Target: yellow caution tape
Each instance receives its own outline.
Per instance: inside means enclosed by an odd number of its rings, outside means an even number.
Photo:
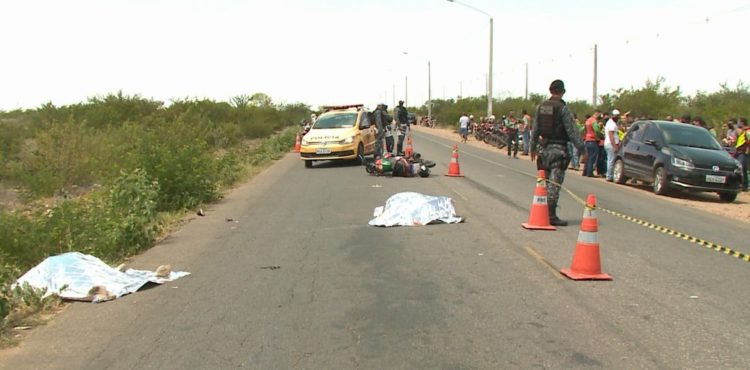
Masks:
[[[715,243],[711,242],[665,227],[611,210],[594,205],[593,207],[611,215],[630,221],[637,224],[662,233],[711,249],[715,250],[742,260],[746,262],[750,262],[750,255],[732,249]],[[573,199],[582,204],[588,209],[592,208],[592,205],[587,204],[585,200],[578,196],[570,190],[560,184],[556,184],[568,193]],[[552,180],[547,180],[551,183],[555,184]]]

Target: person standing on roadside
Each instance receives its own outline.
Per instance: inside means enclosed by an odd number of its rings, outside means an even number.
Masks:
[[[514,112],[512,110],[504,121],[504,129],[507,136],[507,140],[508,158],[511,158],[511,151],[513,158],[517,158],[518,148],[519,150],[518,140],[519,136],[518,121],[514,116]]]
[[[725,125],[725,131],[724,136],[722,139],[722,144],[726,147],[730,148],[730,154],[734,155],[735,151],[735,146],[739,130],[736,127],[737,124],[735,119],[730,119]]]
[[[610,118],[605,125],[605,133],[604,146],[607,158],[606,181],[611,182],[613,181],[613,173],[615,157],[616,152],[619,150],[620,142],[618,131],[618,122],[620,118],[620,110],[614,109]]]
[[[538,170],[545,170],[545,176],[548,180],[546,185],[548,193],[547,197],[549,210],[550,224],[554,226],[567,226],[567,222],[562,220],[557,216],[556,211],[559,198],[559,192],[565,176],[565,172],[571,159],[567,146],[568,141],[572,141],[576,148],[581,149],[584,144],[580,134],[575,124],[573,116],[562,98],[565,93],[565,87],[562,80],[554,80],[551,84],[549,89],[551,97],[536,108],[533,125],[530,137],[530,160],[536,162]],[[536,146],[539,139],[541,148],[538,159]]]
[[[589,177],[593,177],[593,173],[598,159],[598,145],[597,136],[595,128],[596,121],[600,118],[601,113],[597,108],[592,116],[588,118],[585,122],[584,135],[585,149],[587,156],[584,166],[583,176]]]
[[[373,112],[374,119],[377,130],[376,136],[375,151],[375,158],[377,159],[382,158],[383,154],[383,142],[385,138],[387,128],[390,124],[390,118],[386,112],[386,108],[385,104],[378,104],[376,108]]]
[[[579,152],[571,140],[568,143],[568,150],[571,154],[571,168],[576,171],[580,170],[579,169],[580,163],[580,157]],[[579,120],[577,114],[573,114],[576,127],[579,133],[582,132],[582,125]]]
[[[742,191],[748,191],[748,149],[750,149],[750,138],[748,135],[748,127],[747,118],[743,117],[738,119],[738,126],[740,130],[736,142],[736,159],[740,162],[742,174]]]
[[[383,104],[383,107],[386,119],[385,130],[385,135],[386,149],[387,153],[391,154],[393,153],[395,141],[393,137],[393,127],[392,125],[393,117],[387,114],[388,105]]]
[[[466,113],[462,113],[461,117],[459,119],[459,132],[461,139],[462,144],[467,142],[468,134],[468,128],[470,123],[470,119]]]
[[[405,138],[408,133],[409,129],[408,114],[406,107],[404,107],[404,101],[400,100],[395,110],[395,116],[396,122],[398,129],[397,155],[403,155],[403,143]]]
[[[596,165],[597,176],[602,178],[606,177],[607,158],[606,151],[604,148],[605,134],[605,124],[609,121],[610,117],[609,113],[605,113],[600,116],[599,120],[595,123],[595,129],[597,134],[598,154],[598,159]]]
[[[530,133],[532,129],[532,117],[528,114],[526,109],[522,109],[522,115],[523,129],[521,130],[522,134],[523,142],[523,150],[522,155],[529,155],[529,145]]]

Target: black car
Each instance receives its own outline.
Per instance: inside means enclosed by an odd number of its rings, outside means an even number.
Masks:
[[[408,113],[407,115],[409,124],[416,124],[417,122],[417,117],[415,113]]]
[[[653,184],[653,191],[657,194],[665,194],[673,189],[702,192],[717,192],[722,200],[728,202],[734,201],[741,189],[741,178],[740,163],[728,154],[713,136],[704,128],[681,123],[654,120],[636,122],[630,127],[616,156],[614,167],[614,181],[622,185],[630,178]]]

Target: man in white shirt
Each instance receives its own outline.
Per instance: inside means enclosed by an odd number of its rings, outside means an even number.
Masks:
[[[459,119],[459,132],[463,142],[465,143],[467,141],[468,133],[468,128],[470,121],[470,119],[466,113],[463,113],[461,117]]]
[[[611,117],[607,122],[605,126],[605,136],[604,147],[607,157],[607,162],[606,181],[613,182],[613,175],[615,156],[620,146],[620,142],[618,132],[618,122],[620,117],[620,113],[616,108],[612,112]]]

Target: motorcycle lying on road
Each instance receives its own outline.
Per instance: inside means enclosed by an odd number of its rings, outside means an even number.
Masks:
[[[413,153],[410,157],[402,156],[393,156],[387,153],[381,158],[365,158],[365,169],[368,174],[377,176],[406,177],[429,177],[431,168],[435,166],[435,162],[430,160],[423,159],[419,153]]]

